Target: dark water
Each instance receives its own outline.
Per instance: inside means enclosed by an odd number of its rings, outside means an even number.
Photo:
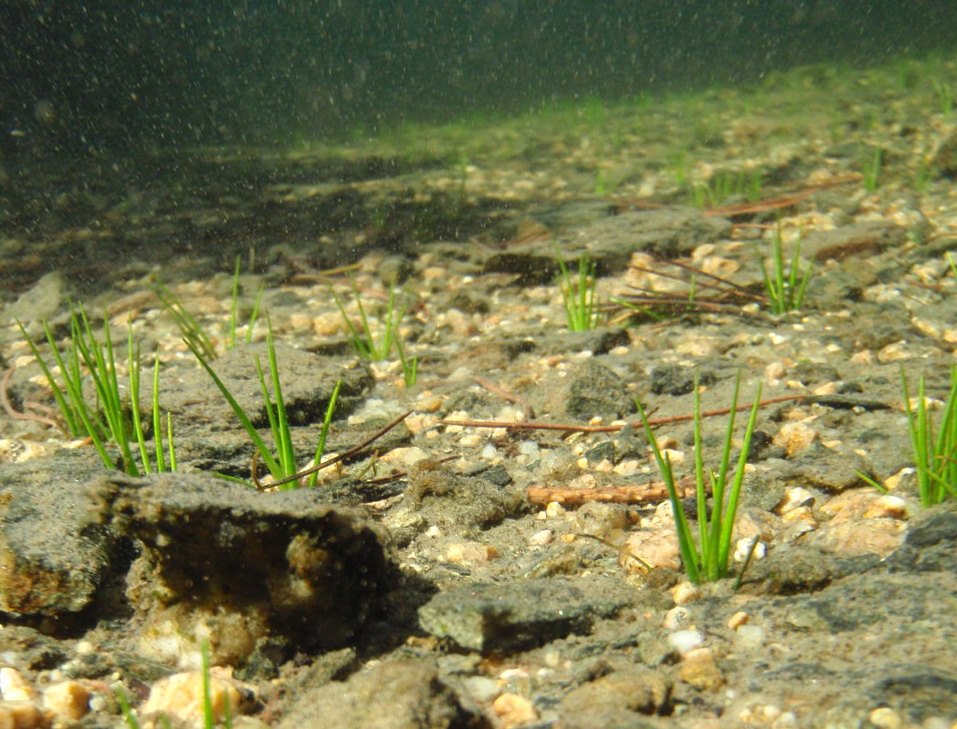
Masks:
[[[54,148],[60,151],[187,144],[281,143],[367,133],[407,120],[445,120],[472,113],[524,110],[557,100],[593,97],[612,98],[757,79],[770,70],[811,63],[866,65],[957,46],[957,3],[932,0],[539,0],[253,0],[231,2],[211,0],[69,2],[6,0],[0,8],[0,120],[2,153],[7,167],[26,148]]]

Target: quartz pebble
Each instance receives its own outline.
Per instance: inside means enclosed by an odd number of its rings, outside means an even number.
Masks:
[[[676,631],[670,634],[667,639],[669,644],[680,654],[684,655],[702,646],[704,642],[704,635],[700,631],[692,629],[685,629]]]

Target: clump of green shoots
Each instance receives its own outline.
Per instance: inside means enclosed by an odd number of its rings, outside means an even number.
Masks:
[[[801,246],[801,235],[799,234],[795,242],[789,266],[785,267],[781,228],[780,223],[773,236],[771,248],[772,270],[768,271],[762,259],[761,266],[765,287],[773,315],[779,315],[799,309],[803,302],[807,286],[811,277],[813,267],[810,263],[802,268],[800,256]]]
[[[409,388],[415,384],[418,371],[418,358],[407,356],[400,336],[399,325],[405,313],[405,308],[397,309],[394,283],[390,286],[385,314],[382,320],[378,335],[375,334],[355,280],[349,277],[355,303],[359,312],[359,326],[356,325],[346,311],[344,303],[334,290],[330,289],[347,330],[350,343],[355,351],[362,359],[372,362],[378,362],[388,359],[394,346],[399,357],[405,383]]]
[[[209,363],[209,359],[194,343],[184,338],[185,342],[227,401],[255,446],[258,460],[262,462],[276,481],[287,479],[296,475],[299,471],[293,446],[286,405],[283,397],[271,325],[268,330],[266,343],[269,375],[268,379],[273,394],[271,399],[266,375],[260,360],[256,359],[257,373],[273,440],[277,451],[275,456],[254,425],[251,418]],[[327,407],[319,440],[313,458],[312,465],[319,465],[325,452],[325,444],[341,386],[341,379],[334,388]],[[318,475],[317,471],[311,474],[306,486],[313,488],[316,484]],[[293,481],[280,487],[293,490],[303,484]]]
[[[869,194],[874,194],[880,185],[880,179],[883,163],[883,151],[882,147],[876,145],[869,151],[863,147],[861,151],[861,162],[863,179],[865,191]]]
[[[561,290],[568,328],[572,331],[587,331],[593,329],[598,325],[599,309],[596,293],[596,264],[586,255],[579,256],[577,276],[573,276],[561,256],[556,252],[555,258],[560,269],[558,285]]]
[[[128,329],[127,343],[129,402],[124,401],[108,319],[104,318],[102,342],[97,339],[85,310],[79,306],[71,310],[69,343],[65,356],[60,351],[49,324],[43,322],[44,333],[62,380],[62,385],[53,374],[53,368],[43,357],[38,347],[21,322],[17,322],[50,386],[68,431],[74,437],[89,437],[102,461],[108,468],[120,470],[132,475],[177,469],[171,417],[166,419],[167,446],[164,454],[162,419],[159,402],[159,360],[154,358],[152,381],[152,418],[155,464],[147,451],[145,429],[139,410],[141,372],[140,351],[133,338],[131,324]],[[140,457],[138,465],[133,452],[135,443]],[[110,452],[111,445],[119,449],[119,457]]]
[[[213,339],[202,324],[184,307],[179,299],[167,288],[160,284],[155,287],[156,294],[163,306],[172,317],[182,336],[204,355],[207,360],[215,359],[218,353]],[[240,257],[236,256],[232,280],[229,324],[224,334],[226,350],[234,348],[237,343],[237,334],[241,324],[239,315],[240,285]],[[261,284],[254,299],[250,315],[246,323],[246,331],[242,341],[251,342],[254,330],[260,313],[265,284]]]
[[[940,423],[936,427],[927,403],[924,376],[918,379],[916,406],[911,402],[909,385],[905,373],[901,371],[902,388],[914,461],[917,472],[918,491],[922,505],[927,507],[939,504],[947,498],[957,498],[957,367],[952,367],[950,390],[942,412]]]
[[[695,584],[722,579],[727,576],[735,518],[748,455],[758,413],[761,389],[757,388],[744,434],[740,454],[733,476],[729,473],[741,375],[736,380],[718,473],[704,467],[702,451],[700,398],[697,378],[695,382],[694,415],[694,439],[697,516],[697,540],[685,514],[669,455],[662,452],[641,402],[636,402],[644,428],[669,495],[683,565],[689,580]],[[709,490],[712,497],[712,514],[708,517],[707,502]]]

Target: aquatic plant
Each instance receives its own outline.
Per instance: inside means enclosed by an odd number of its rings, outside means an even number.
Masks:
[[[558,286],[561,290],[568,328],[572,331],[589,331],[597,326],[599,313],[596,292],[596,264],[586,255],[579,256],[577,279],[573,278],[559,252],[555,251],[555,258],[560,270]]]
[[[905,373],[901,369],[901,383],[914,462],[917,472],[918,491],[922,506],[928,507],[938,504],[948,498],[957,498],[957,365],[951,368],[950,387],[939,425],[935,426],[926,397],[924,376],[919,377],[918,383],[916,405],[911,401],[909,385]]]
[[[802,270],[800,257],[801,245],[801,236],[799,231],[789,265],[785,266],[780,222],[773,235],[771,247],[772,269],[768,271],[763,259],[761,259],[761,267],[764,283],[772,313],[778,315],[799,309],[803,302],[813,269],[813,265],[809,263]]]
[[[355,303],[359,312],[359,326],[355,324],[347,313],[343,301],[330,286],[330,290],[345,325],[351,346],[362,359],[374,362],[382,361],[388,359],[394,346],[399,357],[404,380],[407,386],[412,387],[417,379],[418,361],[416,357],[407,357],[399,329],[399,325],[405,313],[405,309],[396,309],[395,282],[390,285],[385,314],[377,337],[374,332],[355,280],[350,276],[350,282]]]
[[[739,372],[735,383],[719,469],[705,471],[701,433],[700,396],[697,377],[694,384],[694,406],[693,427],[697,516],[697,543],[684,509],[669,455],[662,452],[643,406],[636,399],[636,404],[659,470],[669,495],[683,567],[690,581],[695,584],[717,580],[727,576],[732,537],[747,458],[760,404],[761,386],[758,386],[743,437],[740,453],[730,485],[727,490],[741,376]],[[711,514],[709,518],[707,504],[709,490],[712,498]]]
[[[865,191],[869,194],[873,194],[879,187],[883,161],[883,149],[879,146],[875,145],[869,152],[863,147],[861,153],[862,160],[861,165]]]
[[[208,359],[196,345],[184,338],[186,344],[213,381],[232,409],[256,448],[255,464],[260,459],[275,480],[283,480],[296,475],[298,471],[286,406],[283,397],[271,324],[267,331],[266,341],[270,384],[275,402],[273,406],[261,360],[256,358],[257,373],[273,440],[277,450],[275,457],[254,425],[251,418],[210,364]],[[336,384],[327,407],[319,440],[312,461],[315,466],[321,462],[329,429],[341,386],[341,380]],[[294,489],[301,485],[297,480],[280,487],[286,489]],[[306,485],[314,487],[318,476],[318,472],[314,472]],[[253,479],[258,480],[254,472]]]
[[[154,358],[153,376],[152,413],[155,465],[151,461],[146,445],[146,437],[139,409],[141,370],[139,346],[134,342],[131,323],[128,327],[127,341],[129,404],[124,403],[113,344],[108,320],[104,316],[102,343],[97,339],[84,307],[71,307],[70,335],[65,358],[61,353],[49,325],[45,321],[41,323],[55,363],[63,380],[61,385],[33,339],[18,319],[18,325],[48,382],[69,433],[75,437],[89,437],[105,466],[134,475],[155,471],[175,470],[176,461],[171,418],[167,413],[167,450],[164,456],[159,398],[159,362]],[[140,457],[139,466],[133,454],[133,442],[137,445]],[[111,444],[119,449],[119,458],[108,451]],[[86,379],[92,384],[92,397],[87,396]]]
[[[154,290],[162,305],[172,317],[182,336],[202,352],[207,359],[215,359],[218,354],[213,340],[204,327],[182,304],[180,300],[165,286],[158,284]],[[240,257],[236,256],[232,280],[229,324],[224,337],[226,349],[231,349],[236,346],[239,327]],[[261,283],[253,302],[252,309],[246,324],[246,330],[243,340],[248,343],[252,341],[253,333],[260,313],[265,284]]]

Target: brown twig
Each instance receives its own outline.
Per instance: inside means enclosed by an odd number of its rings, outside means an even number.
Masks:
[[[593,502],[604,503],[637,504],[662,501],[670,497],[664,481],[657,481],[643,484],[628,485],[611,487],[581,488],[537,484],[527,487],[526,492],[529,503],[542,506],[555,502],[565,505],[580,505]],[[696,483],[694,478],[690,476],[677,480],[676,487],[679,497],[686,498],[696,494]]]
[[[28,412],[21,412],[14,409],[10,398],[8,389],[10,380],[16,368],[15,365],[11,365],[5,373],[0,383],[0,400],[6,413],[13,419],[36,422],[44,424],[62,431],[62,429],[58,423],[51,418]]]
[[[269,488],[300,480],[306,476],[350,458],[354,456],[376,440],[404,421],[413,411],[409,410],[378,430],[371,436],[359,444],[336,456],[301,471],[291,476],[268,483]],[[257,460],[258,452],[254,451],[251,460],[251,471],[252,479],[257,488],[262,491],[265,486],[259,480],[256,472],[258,464]]]
[[[531,421],[521,422],[478,420],[456,420],[440,419],[437,424],[452,426],[487,428],[502,428],[516,430],[526,429],[589,433],[617,432],[629,426],[639,430],[643,427],[641,423],[622,425],[598,425],[594,426],[573,424],[549,423]],[[693,420],[695,415],[689,414],[650,419],[649,424],[653,426]],[[759,408],[776,403],[808,399],[809,395],[800,394],[776,397],[759,401]],[[732,408],[723,408],[700,413],[700,417],[711,417],[725,415],[731,412]],[[735,411],[743,411],[750,410],[754,403],[736,406]]]
[[[521,407],[524,417],[528,420],[534,417],[534,412],[532,408],[525,398],[499,385],[479,376],[473,376],[473,380],[478,384],[492,393],[500,396],[508,401],[515,403]]]

